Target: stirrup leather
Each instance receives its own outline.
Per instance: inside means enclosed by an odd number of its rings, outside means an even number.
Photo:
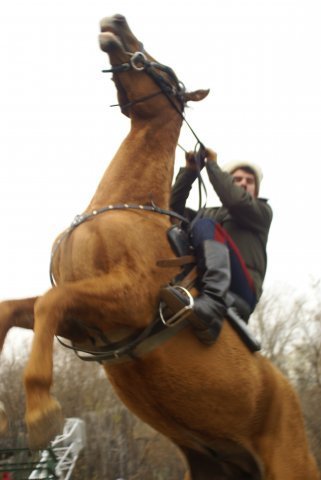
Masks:
[[[186,288],[179,285],[174,285],[176,286],[171,287],[181,292],[179,293],[184,295],[189,303],[183,307],[177,312],[173,315],[166,319],[164,315],[164,308],[168,307],[164,302],[160,302],[159,309],[159,314],[162,322],[165,326],[169,327],[173,327],[187,317],[193,308],[194,304],[194,299],[190,292]]]

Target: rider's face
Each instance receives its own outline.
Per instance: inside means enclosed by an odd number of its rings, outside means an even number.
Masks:
[[[246,171],[241,168],[239,168],[232,173],[233,180],[235,184],[243,188],[250,194],[254,197],[256,197],[256,183],[254,174],[246,172]]]

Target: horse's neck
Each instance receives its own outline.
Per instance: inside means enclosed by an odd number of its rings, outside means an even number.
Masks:
[[[174,166],[175,150],[177,144],[181,123],[176,117],[166,122],[157,119],[148,121],[133,121],[130,132],[121,145],[119,149],[106,171],[88,208],[99,208],[107,204],[124,203],[134,203],[145,204],[151,201],[164,208],[168,207]]]

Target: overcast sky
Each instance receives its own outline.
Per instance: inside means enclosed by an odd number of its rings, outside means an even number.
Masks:
[[[2,0],[0,7],[0,56],[1,60],[0,93],[0,216],[2,224],[0,242],[0,299],[39,295],[50,286],[48,273],[51,245],[57,234],[69,225],[75,215],[86,207],[102,174],[129,128],[129,120],[116,108],[108,108],[117,98],[109,76],[100,72],[109,65],[107,57],[98,47],[98,26],[100,18],[117,13],[124,14],[137,37],[144,42],[146,50],[163,63],[170,65],[189,89],[211,88],[210,96],[202,102],[193,104],[186,112],[187,119],[203,143],[217,151],[220,164],[240,158],[260,163],[264,171],[262,195],[268,197],[275,214],[268,247],[269,262],[266,286],[287,285],[295,289],[305,289],[311,279],[321,277],[319,173],[321,114],[321,67],[320,56],[321,34],[321,0],[210,0],[161,2],[132,0]],[[183,127],[180,143],[187,150],[194,148],[195,140],[187,128]],[[185,162],[183,152],[177,149],[176,169]],[[197,207],[197,199],[193,197],[189,205]],[[208,205],[216,202],[215,196],[210,195]]]

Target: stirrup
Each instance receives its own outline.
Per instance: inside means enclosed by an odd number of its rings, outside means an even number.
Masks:
[[[161,301],[159,307],[159,313],[161,320],[164,325],[168,327],[172,327],[179,323],[187,317],[190,313],[193,308],[194,304],[194,299],[190,292],[185,288],[179,285],[171,287],[179,291],[179,294],[184,296],[189,303],[181,308],[169,318],[165,318],[163,309],[169,306],[166,303]]]

